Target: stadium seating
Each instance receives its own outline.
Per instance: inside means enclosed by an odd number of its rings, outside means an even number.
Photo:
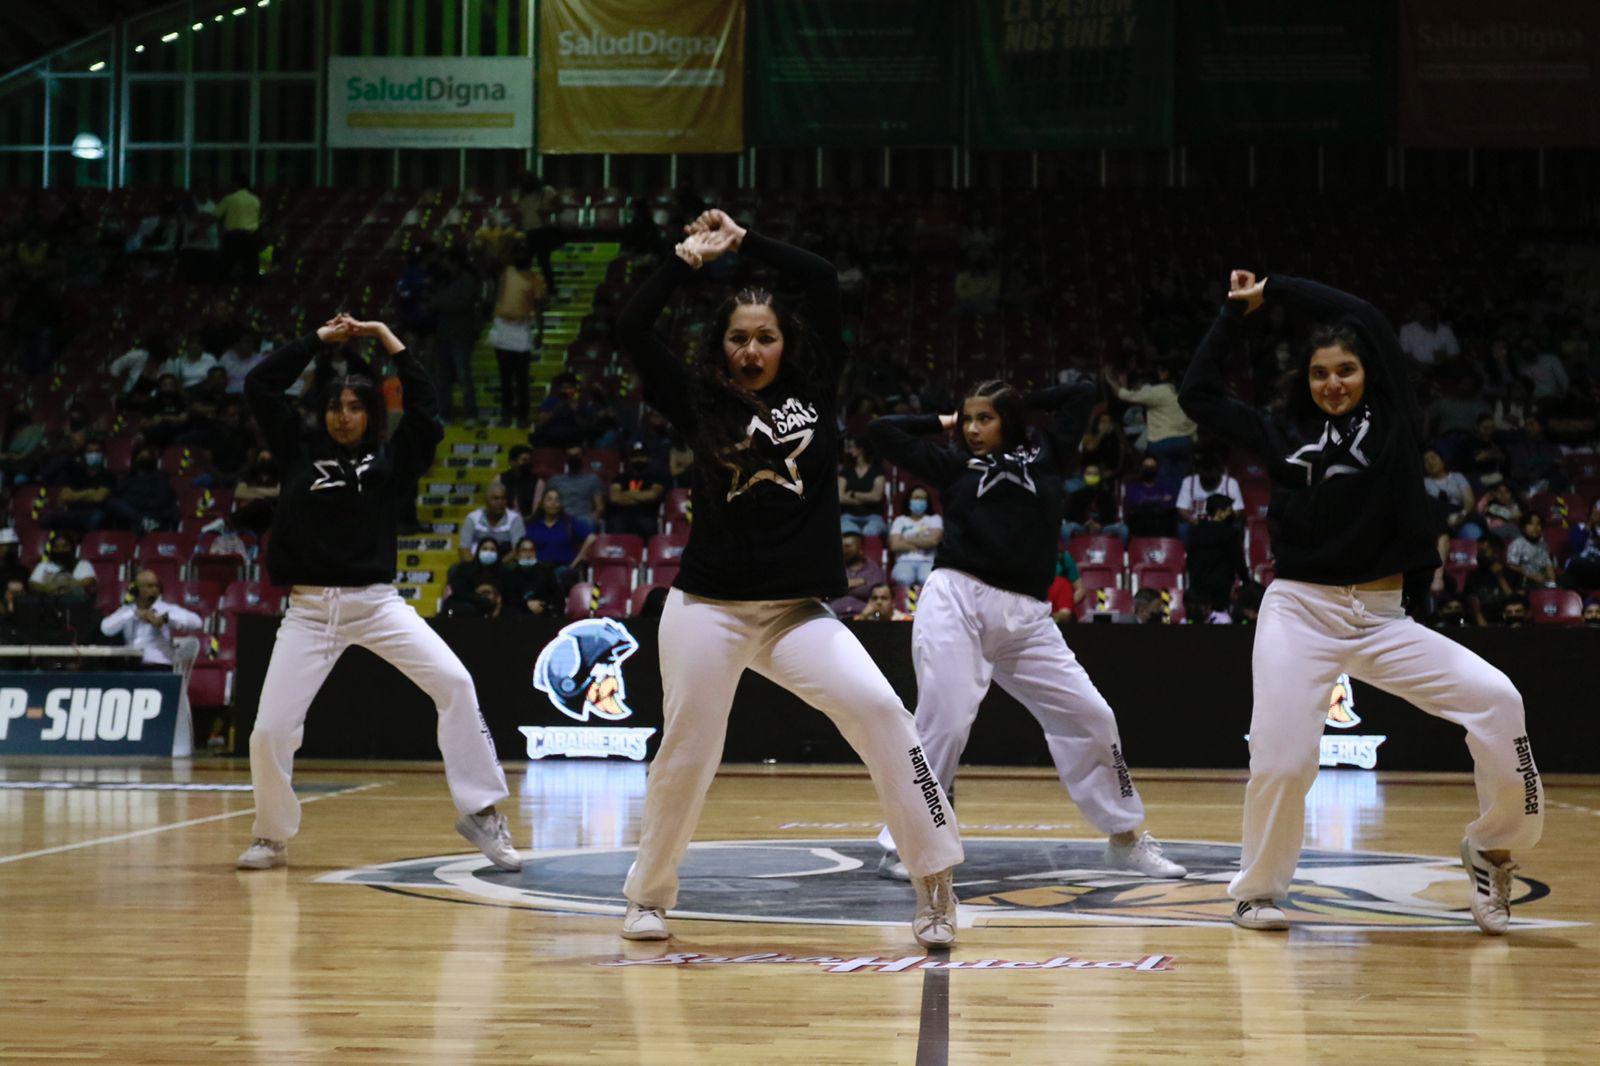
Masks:
[[[1082,621],[1092,621],[1096,615],[1130,615],[1133,610],[1133,595],[1131,591],[1109,586],[1092,587],[1092,591],[1077,605],[1078,618]]]
[[[1067,551],[1079,566],[1108,566],[1120,570],[1126,566],[1125,550],[1121,538],[1113,535],[1078,535],[1068,541]]]
[[[572,620],[591,617],[627,618],[630,612],[632,594],[630,588],[614,585],[609,586],[587,582],[579,582],[569,592],[567,598],[567,617]]]
[[[1530,619],[1537,625],[1571,627],[1582,625],[1583,600],[1577,592],[1565,589],[1535,589],[1528,593]]]

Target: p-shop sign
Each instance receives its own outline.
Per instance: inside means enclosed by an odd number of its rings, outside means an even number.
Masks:
[[[133,754],[166,755],[171,754],[181,680],[176,675],[156,673],[90,673],[56,674],[0,673],[0,754],[79,754],[102,755]]]

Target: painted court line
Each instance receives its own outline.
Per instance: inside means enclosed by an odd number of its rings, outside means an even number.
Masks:
[[[135,831],[0,857],[0,865],[32,858],[67,852],[166,832],[198,825],[236,818],[255,813],[255,807],[164,825],[155,826]],[[300,800],[304,804],[385,786],[382,782],[349,787],[341,791],[310,796]]]

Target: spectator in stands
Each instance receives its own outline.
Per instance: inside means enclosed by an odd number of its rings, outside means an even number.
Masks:
[[[1536,512],[1522,518],[1521,535],[1507,544],[1506,566],[1520,576],[1524,584],[1529,587],[1553,587],[1557,584],[1555,564],[1544,541],[1542,520]]]
[[[1523,422],[1521,439],[1512,443],[1508,449],[1509,478],[1517,490],[1532,493],[1563,490],[1567,484],[1560,448],[1545,436],[1543,420],[1536,415],[1529,415]]]
[[[259,536],[269,530],[280,492],[280,476],[275,458],[269,449],[261,448],[256,454],[251,464],[242,475],[235,487],[234,510],[228,521],[233,528],[251,532]]]
[[[1448,441],[1464,441],[1471,436],[1478,422],[1485,417],[1493,418],[1493,410],[1485,400],[1481,382],[1470,372],[1441,381],[1441,395],[1430,404],[1427,413],[1426,436],[1431,439],[1442,439]]]
[[[529,440],[536,446],[563,447],[579,446],[597,439],[603,432],[600,410],[587,398],[580,398],[577,376],[570,372],[563,372],[552,379],[549,394],[541,403],[535,418],[536,427]]]
[[[1248,580],[1250,576],[1244,555],[1243,536],[1234,508],[1234,500],[1223,493],[1213,493],[1206,498],[1203,509],[1196,513],[1196,520],[1190,528],[1187,550],[1188,586],[1202,595],[1209,605],[1224,611],[1230,602],[1235,580]]]
[[[201,382],[189,390],[190,411],[192,430],[205,431],[217,420],[222,406],[231,400],[227,390],[228,379],[226,370],[218,363],[210,367]]]
[[[1085,462],[1080,479],[1081,487],[1067,494],[1063,510],[1064,516],[1061,531],[1062,539],[1067,540],[1080,535],[1105,535],[1118,536],[1126,543],[1129,535],[1128,528],[1119,519],[1115,489],[1105,474],[1105,468],[1094,462]]]
[[[513,558],[508,561],[500,577],[500,586],[505,599],[528,613],[538,615],[559,615],[562,607],[562,588],[555,567],[539,559],[535,542],[532,538],[524,537],[517,542]]]
[[[499,281],[490,340],[496,356],[501,386],[501,425],[527,428],[529,421],[529,373],[533,348],[543,346],[543,324],[542,309],[547,297],[546,285],[542,276],[533,269],[533,257],[523,244],[517,248],[511,262],[503,268]]]
[[[884,515],[885,477],[880,466],[870,454],[861,439],[845,438],[839,480],[842,531],[877,537],[883,536],[887,527]]]
[[[110,506],[113,491],[116,487],[116,477],[105,468],[104,448],[98,441],[87,440],[74,461],[67,466],[63,474],[64,487],[59,491],[58,508],[45,516],[44,523],[49,528],[83,531],[101,529],[116,516]]]
[[[15,412],[13,424],[19,426],[12,435],[10,443],[0,454],[0,469],[9,481],[19,481],[32,474],[47,454],[47,439],[43,423],[30,409],[18,408]]]
[[[500,476],[500,483],[505,488],[508,499],[508,506],[522,516],[525,521],[533,516],[537,502],[536,495],[540,479],[533,466],[534,453],[530,447],[519,444],[511,448],[509,455],[511,464]]]
[[[442,417],[447,421],[453,417],[453,387],[459,383],[462,395],[462,412],[467,422],[475,422],[479,417],[471,363],[472,352],[481,332],[479,280],[464,252],[453,250],[443,257],[441,278],[438,290],[430,299],[428,307],[436,321],[435,346],[436,379],[442,402]]]
[[[160,377],[157,391],[146,411],[146,418],[141,431],[146,441],[158,447],[164,447],[189,428],[188,403],[181,389],[176,375],[163,372]]]
[[[31,570],[20,558],[20,539],[15,529],[3,526],[0,530],[0,588],[12,582],[21,582],[25,585]]]
[[[1560,400],[1566,397],[1571,386],[1571,379],[1566,367],[1557,353],[1549,348],[1539,352],[1532,337],[1525,337],[1522,341],[1523,362],[1521,374],[1529,381],[1533,400],[1536,404]]]
[[[1147,454],[1140,465],[1138,478],[1125,486],[1123,505],[1123,522],[1132,537],[1175,536],[1177,531],[1176,493],[1171,486],[1161,480],[1158,459]]]
[[[1495,473],[1482,478],[1487,491],[1478,502],[1480,521],[1486,532],[1504,541],[1510,541],[1519,534],[1523,517],[1527,511],[1526,503],[1517,497],[1501,474]]]
[[[242,396],[245,376],[267,357],[260,334],[254,331],[246,331],[226,350],[218,362],[227,375],[226,391],[230,394]]]
[[[1134,597],[1134,608],[1131,621],[1137,624],[1159,624],[1165,621],[1165,613],[1162,608],[1162,597],[1158,590],[1145,588],[1138,591]]]
[[[943,536],[943,520],[939,515],[930,513],[930,495],[926,487],[916,486],[907,494],[906,513],[895,517],[889,528],[889,547],[895,558],[891,573],[892,581],[905,586],[922,585],[932,571],[935,552]]]
[[[1487,479],[1492,475],[1504,476],[1508,468],[1508,460],[1496,437],[1496,428],[1493,417],[1485,415],[1479,419],[1472,436],[1461,453],[1467,455],[1466,468],[1479,484],[1486,487],[1492,483]]]
[[[1398,341],[1401,349],[1415,361],[1426,366],[1441,364],[1460,355],[1460,345],[1450,325],[1439,321],[1437,312],[1431,301],[1419,300],[1412,320],[1403,324],[1398,332]]]
[[[666,493],[666,486],[652,470],[650,457],[644,443],[636,441],[629,450],[626,462],[610,486],[606,516],[608,532],[635,535],[647,539],[658,531],[657,513],[661,502]]]
[[[132,516],[131,527],[140,532],[175,528],[178,522],[177,499],[166,474],[159,469],[158,456],[154,449],[148,446],[141,446],[132,459],[130,473],[124,477],[115,492],[115,508],[126,516]]]
[[[445,579],[452,597],[472,598],[478,586],[485,582],[498,583],[502,575],[502,561],[509,553],[503,550],[499,541],[493,534],[483,534],[471,542],[471,547],[463,551],[463,558],[451,567]]]
[[[491,483],[485,491],[483,506],[470,512],[461,523],[459,546],[461,561],[467,562],[473,559],[475,552],[481,556],[481,543],[485,538],[497,543],[497,558],[510,556],[512,547],[525,535],[525,525],[522,516],[507,507],[507,491],[503,485]]]
[[[1243,514],[1245,506],[1239,482],[1225,471],[1222,456],[1214,450],[1209,449],[1197,456],[1195,472],[1183,479],[1178,492],[1176,504],[1180,523],[1187,525],[1203,520],[1211,496],[1218,494],[1228,497],[1236,514]]]
[[[1235,624],[1248,625],[1256,624],[1265,592],[1265,586],[1253,580],[1245,580],[1239,587],[1234,598],[1233,620]]]
[[[221,238],[222,259],[226,276],[232,281],[253,282],[259,275],[260,233],[262,218],[261,201],[252,190],[248,175],[241,173],[235,178],[235,190],[220,200],[216,208],[222,233]]]
[[[885,583],[879,583],[871,589],[865,605],[855,618],[860,621],[880,622],[893,621],[910,621],[912,616],[895,608],[891,586]]]
[[[167,360],[164,349],[158,358],[152,358],[152,348],[158,345],[158,338],[151,337],[141,339],[109,364],[108,373],[120,382],[120,390],[125,394],[131,392],[138,381],[146,375],[147,368],[150,372],[149,382],[153,386],[158,379],[156,371]]]
[[[1218,601],[1213,598],[1212,592],[1200,589],[1190,588],[1183,593],[1183,607],[1186,624],[1199,625],[1232,624],[1234,619],[1227,611],[1218,607]]]
[[[117,403],[118,409],[148,413],[156,403],[163,369],[169,361],[169,348],[164,337],[151,336],[112,364],[111,371],[118,374],[119,363],[125,378]]]
[[[1582,614],[1583,624],[1587,627],[1600,627],[1600,596],[1585,599]]]
[[[95,571],[89,562],[78,557],[78,540],[68,532],[56,532],[51,536],[44,556],[29,575],[29,590],[36,594],[64,600],[85,600],[93,596],[97,583]]]
[[[566,449],[564,470],[547,479],[547,490],[555,490],[560,496],[565,513],[578,520],[595,526],[605,517],[607,485],[588,465],[582,448],[575,445]]]
[[[561,196],[554,187],[543,183],[537,176],[530,173],[523,177],[517,206],[526,244],[538,262],[549,292],[555,292],[556,283],[551,260],[551,253],[564,242],[562,232],[555,224],[561,205]]]
[[[1530,603],[1527,597],[1519,592],[1511,596],[1506,600],[1501,613],[1501,623],[1508,628],[1521,628],[1529,625]]]
[[[102,634],[107,637],[120,637],[125,646],[142,651],[142,664],[146,667],[162,667],[180,677],[178,715],[172,755],[182,758],[192,753],[193,726],[187,692],[191,673],[200,649],[199,639],[193,635],[201,632],[204,622],[198,614],[164,599],[162,583],[154,571],[138,570],[132,586],[132,602],[122,604],[99,623]]]
[[[1600,506],[1596,506],[1591,512],[1587,525],[1576,525],[1569,531],[1567,546],[1567,562],[1562,581],[1567,587],[1580,590],[1600,589]]]
[[[125,252],[145,256],[169,256],[177,249],[181,235],[181,220],[179,216],[179,202],[174,198],[166,198],[161,201],[155,214],[146,216],[140,220],[125,244]]]
[[[1174,486],[1189,473],[1196,427],[1179,406],[1176,387],[1172,380],[1172,367],[1167,361],[1155,363],[1154,380],[1132,389],[1128,388],[1126,371],[1113,377],[1108,368],[1106,380],[1115,386],[1118,396],[1123,402],[1143,406],[1145,413],[1145,454],[1157,460],[1160,478],[1167,486]]]
[[[845,595],[829,602],[830,609],[841,618],[853,617],[863,610],[873,588],[885,581],[883,569],[877,560],[867,558],[863,551],[862,534],[847,531],[842,534],[842,545],[848,590]]]
[[[1062,551],[1057,560],[1056,575],[1048,592],[1048,597],[1053,619],[1059,623],[1072,623],[1076,621],[1076,612],[1087,591],[1081,582],[1081,575],[1070,552]]]
[[[1081,453],[1085,469],[1092,463],[1108,478],[1113,478],[1122,470],[1126,452],[1126,444],[1120,427],[1107,411],[1102,410],[1087,429],[1082,440]]]
[[[1434,617],[1434,624],[1440,628],[1457,628],[1467,625],[1467,616],[1465,600],[1459,593],[1447,592],[1441,599]]]
[[[1470,484],[1464,475],[1449,468],[1438,451],[1431,449],[1424,453],[1424,489],[1435,502],[1451,536],[1476,540],[1483,535],[1484,530],[1477,520],[1476,499]]]
[[[1515,592],[1512,575],[1505,566],[1498,542],[1491,538],[1484,538],[1477,543],[1478,566],[1465,577],[1463,592],[1476,625],[1485,626],[1498,623],[1505,605]]]
[[[553,488],[547,488],[542,499],[540,513],[536,519],[527,525],[527,536],[535,542],[538,557],[561,571],[564,585],[572,570],[585,564],[594,540],[594,534],[588,524],[565,513],[560,492]]]
[[[242,401],[229,397],[218,406],[216,415],[199,435],[197,442],[210,451],[211,471],[224,483],[231,484],[244,473],[258,444],[254,427],[245,417]]]

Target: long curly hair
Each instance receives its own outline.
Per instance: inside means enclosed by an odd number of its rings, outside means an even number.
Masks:
[[[815,395],[813,343],[803,318],[785,301],[763,288],[744,287],[734,293],[719,306],[697,355],[689,364],[689,397],[698,419],[690,442],[697,464],[704,464],[707,470],[732,468],[741,477],[750,475],[759,465],[751,449],[741,447],[747,440],[751,418],[771,419],[770,407],[731,375],[723,343],[732,316],[739,307],[762,306],[772,309],[784,342],[778,379],[810,395]]]

